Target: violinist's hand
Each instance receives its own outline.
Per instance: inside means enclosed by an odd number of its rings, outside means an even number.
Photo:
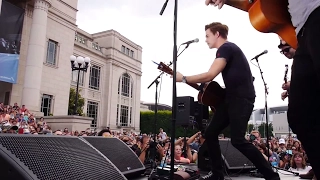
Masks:
[[[216,6],[218,6],[218,9],[221,9],[224,4],[225,4],[226,0],[205,0],[205,4],[208,6],[210,4]]]

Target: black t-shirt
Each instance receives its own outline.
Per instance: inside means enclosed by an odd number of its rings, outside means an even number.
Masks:
[[[216,53],[216,58],[224,58],[227,62],[226,66],[222,72],[222,75],[226,89],[226,98],[232,98],[237,97],[244,98],[248,98],[252,99],[255,98],[255,91],[253,83],[253,77],[247,60],[244,54],[240,48],[235,44],[230,42],[226,42],[221,46],[218,49]]]

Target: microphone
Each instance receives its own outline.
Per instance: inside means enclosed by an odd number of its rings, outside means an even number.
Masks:
[[[268,52],[268,50],[266,50],[261,53],[257,55],[253,58],[250,60],[252,60],[256,59],[262,55],[269,53]]]
[[[196,43],[199,42],[199,39],[197,38],[193,40],[191,40],[181,44],[182,45],[188,44],[186,45],[188,45],[192,43]]]

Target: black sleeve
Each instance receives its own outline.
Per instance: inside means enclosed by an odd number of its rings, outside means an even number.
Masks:
[[[230,62],[231,58],[232,60],[233,51],[231,46],[229,45],[231,44],[224,44],[217,50],[216,54],[216,58],[222,58],[226,59],[227,63]]]

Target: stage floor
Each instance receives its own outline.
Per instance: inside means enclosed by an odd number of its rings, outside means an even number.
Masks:
[[[241,174],[237,175],[231,174],[229,176],[225,175],[225,180],[262,180],[265,178],[262,178],[254,177],[249,174]],[[294,176],[293,174],[279,170],[278,172],[281,180],[300,180],[300,177],[298,176]],[[138,178],[134,178],[133,180],[146,180],[149,178],[147,177],[142,177]]]
[[[231,175],[230,177],[226,176],[225,175],[225,180],[261,180],[265,178],[261,178],[253,177],[249,175],[241,175],[237,177],[235,177]],[[293,174],[279,170],[279,173],[278,171],[281,180],[297,180],[301,178],[298,176],[294,176]]]

